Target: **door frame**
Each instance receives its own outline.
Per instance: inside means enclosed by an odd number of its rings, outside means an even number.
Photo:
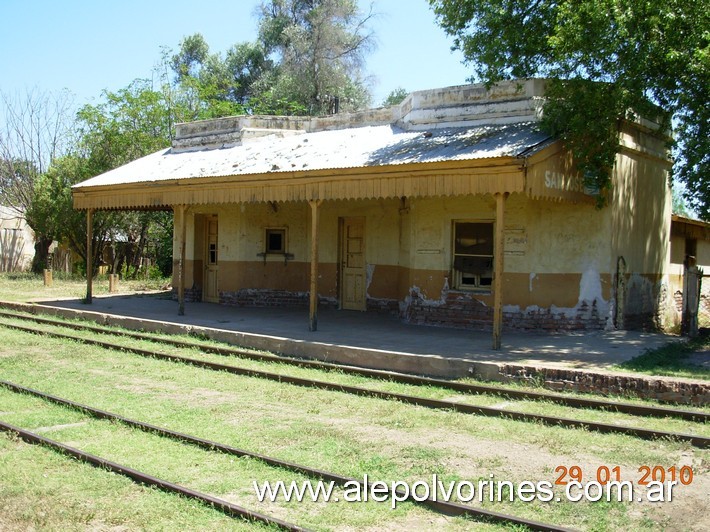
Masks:
[[[366,216],[346,216],[338,218],[338,294],[339,302],[338,307],[342,310],[350,310],[365,311],[367,304],[367,272],[366,249]],[[362,271],[363,275],[362,292],[362,305],[358,308],[348,308],[344,307],[345,280],[346,250],[346,230],[349,222],[354,220],[360,221],[362,228],[362,246],[363,262]]]

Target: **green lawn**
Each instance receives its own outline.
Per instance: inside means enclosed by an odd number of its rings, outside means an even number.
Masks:
[[[686,506],[702,508],[707,492],[707,452],[672,442],[649,442],[627,437],[425,409],[397,403],[213,372],[0,327],[0,374],[4,379],[141,420],[276,457],[358,478],[367,473],[371,479],[416,481],[429,479],[435,473],[445,482],[494,478],[514,482],[557,479],[557,467],[579,465],[589,480],[600,466],[619,466],[628,480],[635,480],[644,464],[658,464],[665,468],[690,463],[696,472],[696,481],[679,492],[679,505],[648,505],[625,503],[483,503],[489,509],[586,530],[651,529],[670,522],[685,527],[693,517]],[[0,389],[0,419],[31,429],[40,428],[49,437],[231,501],[314,529],[434,529],[463,530],[472,527],[471,521],[444,517],[408,503],[391,510],[389,504],[330,503],[286,504],[257,503],[251,487],[253,480],[301,480],[303,476],[265,466],[259,461],[216,455],[106,422],[91,420],[73,411]],[[120,526],[154,529],[178,527],[191,530],[222,528],[222,518],[212,512],[194,511],[192,502],[167,519],[160,507],[170,496],[145,499],[146,508],[157,506],[154,517],[149,511],[132,516],[110,508],[113,488],[116,498],[142,498],[154,490],[115,488],[115,476],[94,470],[86,483],[86,467],[41,448],[29,450],[27,445],[8,439],[0,448],[4,476],[0,476],[0,492],[14,494],[0,501],[0,512],[13,528],[80,529]],[[53,481],[43,484],[43,474],[63,479],[73,488],[61,491]],[[44,504],[45,513],[36,515],[45,490],[58,493]],[[369,383],[377,387],[402,386],[385,383]],[[15,460],[15,451],[32,458]],[[432,389],[424,392],[435,396],[442,392]],[[320,374],[321,379],[333,378],[333,374]],[[113,479],[106,485],[101,476]],[[26,478],[34,479],[27,489]]]
[[[619,365],[619,369],[626,371],[634,371],[652,375],[691,378],[705,380],[710,380],[710,367],[708,363],[710,359],[710,334],[704,333],[697,337],[690,339],[685,342],[674,342],[660,348],[648,351],[630,360]]]
[[[0,301],[24,302],[44,300],[75,298],[85,298],[87,285],[85,279],[53,271],[52,287],[45,286],[43,276],[26,272],[20,273],[0,272]],[[163,289],[169,285],[169,279],[137,279],[135,280],[121,280],[118,285],[120,293],[131,293],[153,291]],[[104,275],[93,279],[93,295],[105,295],[109,293],[109,286],[108,277]]]

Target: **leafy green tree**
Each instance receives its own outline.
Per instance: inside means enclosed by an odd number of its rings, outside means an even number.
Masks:
[[[678,191],[677,187],[673,187],[672,192],[672,213],[678,215],[686,217],[690,217],[690,213],[689,213],[684,200],[682,196]]]
[[[266,90],[271,87],[270,74],[274,67],[273,63],[267,56],[265,49],[258,43],[239,43],[228,50],[225,57],[220,54],[210,54],[208,45],[200,33],[184,38],[177,53],[171,57],[170,66],[173,72],[177,91],[190,111],[191,119],[203,119],[242,114],[250,111],[250,103],[251,97]]]
[[[407,90],[401,87],[398,87],[389,93],[387,97],[383,101],[381,105],[384,107],[400,104],[409,94]]]
[[[245,108],[249,108],[251,99],[269,90],[275,77],[275,63],[269,58],[264,45],[258,42],[253,43],[244,42],[235,45],[227,51],[225,62],[227,70],[230,76],[229,97],[235,102],[240,104]]]
[[[675,126],[677,142],[675,152],[675,173],[685,183],[690,204],[706,219],[710,213],[710,40],[710,4],[707,0],[508,0],[429,0],[440,25],[454,40],[454,48],[461,50],[474,69],[473,79],[491,83],[505,79],[542,76],[553,79],[548,88],[544,127],[562,137],[574,154],[589,184],[603,190],[609,187],[609,174],[618,148],[618,119],[630,111],[658,118],[665,127]]]
[[[182,120],[189,111],[169,100],[167,92],[154,90],[148,81],[136,80],[128,87],[117,92],[104,92],[103,101],[96,105],[86,105],[79,110],[77,127],[78,141],[72,153],[55,161],[47,172],[42,174],[35,187],[35,199],[27,215],[35,220],[37,225],[56,239],[65,241],[82,259],[86,260],[86,232],[85,213],[73,210],[70,186],[168,146],[170,142],[172,123]],[[165,217],[160,213],[99,211],[94,215],[93,234],[94,266],[98,267],[101,252],[109,246],[115,249],[122,247],[122,251],[109,264],[113,271],[125,270],[132,278],[138,274],[141,256],[147,252],[156,225],[165,225]],[[164,252],[153,249],[155,254]]]
[[[94,105],[86,105],[77,112],[78,153],[89,160],[91,168],[96,175],[168,146],[172,137],[172,127],[174,123],[187,120],[190,112],[186,107],[168,103],[165,92],[153,89],[151,81],[138,79],[133,81],[129,86],[116,92],[104,91],[102,103]]]
[[[27,213],[28,218],[33,221],[33,228],[43,234],[49,234],[54,239],[65,243],[85,261],[86,257],[86,225],[84,212],[73,209],[71,186],[93,176],[89,161],[85,158],[69,155],[54,161],[49,170],[39,176],[35,184],[35,197]],[[94,275],[98,268],[102,249],[110,239],[113,228],[117,226],[120,213],[108,212],[97,212],[94,220],[92,245],[93,253]]]
[[[261,96],[272,101],[294,101],[309,114],[329,114],[339,110],[359,109],[369,104],[370,98],[363,75],[364,57],[373,46],[373,35],[367,31],[366,26],[373,14],[362,15],[355,0],[269,0],[262,2],[260,9],[259,37],[268,53],[275,56],[277,64],[276,78],[271,90]]]

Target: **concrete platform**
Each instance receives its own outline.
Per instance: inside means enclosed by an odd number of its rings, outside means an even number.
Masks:
[[[245,308],[198,302],[185,303],[185,316],[177,316],[177,303],[167,294],[123,295],[94,297],[92,304],[85,304],[79,300],[42,301],[39,305],[171,323],[192,327],[202,327],[269,337],[276,339],[360,348],[370,350],[523,365],[544,365],[561,368],[609,370],[614,365],[634,357],[647,349],[653,349],[678,338],[661,334],[632,331],[593,331],[562,333],[549,333],[530,331],[504,330],[501,351],[493,351],[491,332],[414,325],[408,324],[391,315],[328,309],[319,309],[317,331],[308,331],[308,310],[300,308]]]
[[[287,355],[319,359],[349,365],[447,378],[474,377],[487,380],[512,381],[534,378],[551,388],[619,394],[631,391],[638,395],[665,400],[701,404],[710,403],[710,384],[687,379],[641,376],[615,370],[615,365],[672,341],[678,341],[678,337],[634,331],[606,331],[555,333],[504,330],[501,351],[493,351],[491,332],[409,325],[390,315],[326,309],[319,310],[318,331],[309,332],[307,308],[239,308],[207,303],[186,303],[184,316],[177,316],[178,306],[171,293],[159,293],[95,297],[90,305],[76,299],[37,302],[31,305],[15,304],[31,311],[86,318],[101,323],[142,330],[200,334],[217,340]]]

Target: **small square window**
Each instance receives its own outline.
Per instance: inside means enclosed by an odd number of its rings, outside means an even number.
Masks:
[[[265,242],[266,247],[265,252],[268,253],[286,253],[286,230],[282,228],[278,229],[266,229]]]

